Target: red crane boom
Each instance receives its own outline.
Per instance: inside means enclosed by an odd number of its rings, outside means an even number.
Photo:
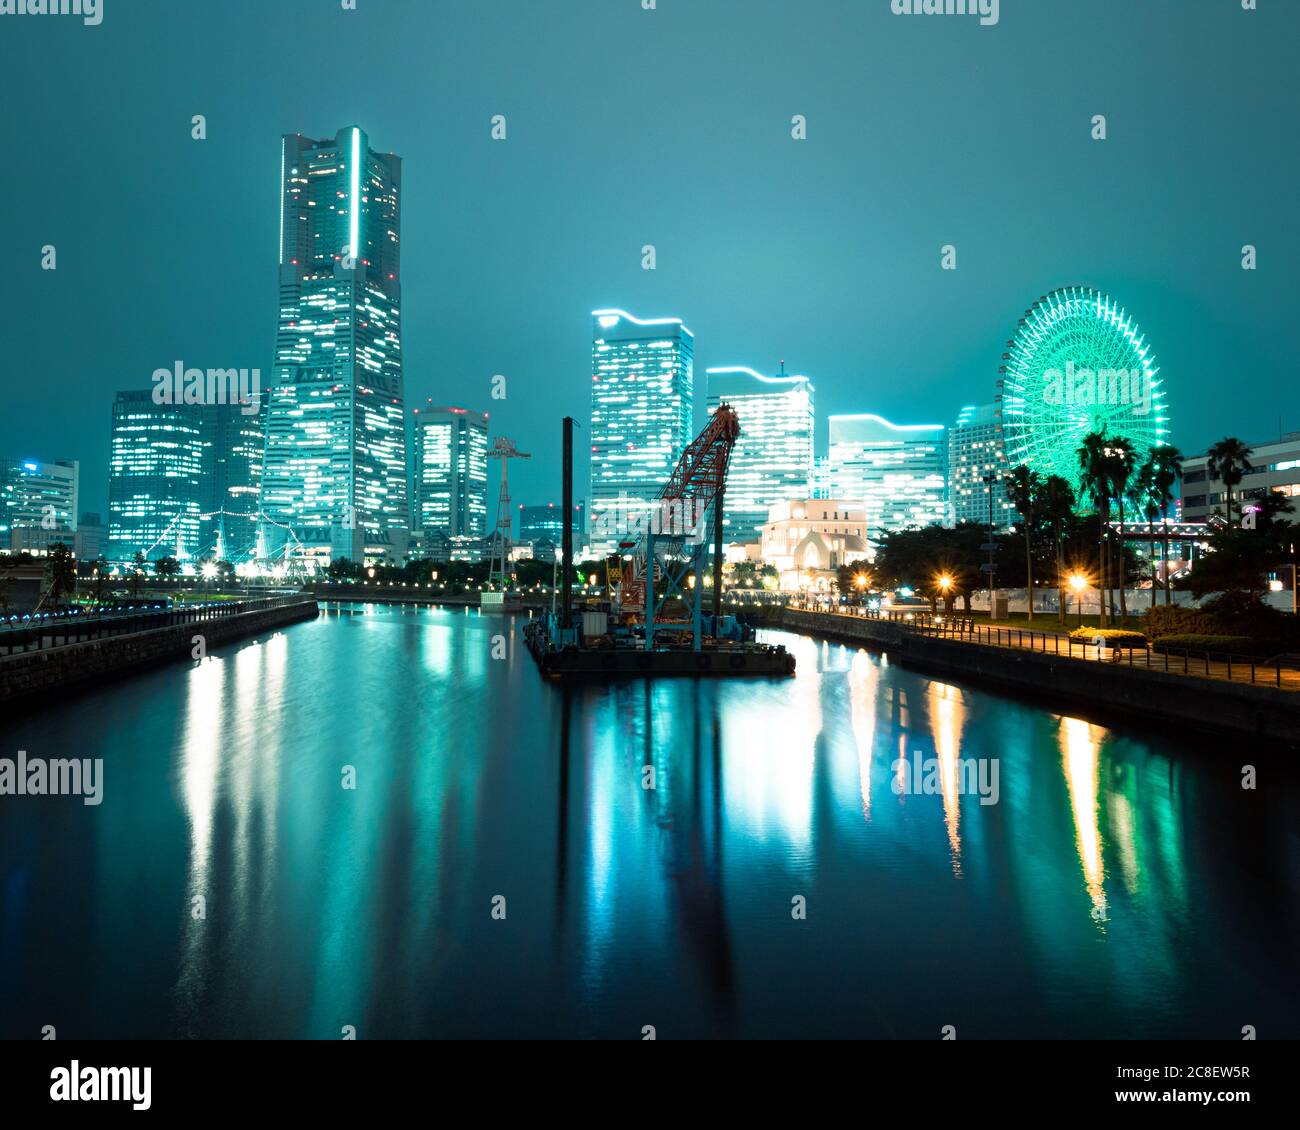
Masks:
[[[709,508],[723,491],[731,456],[740,433],[740,424],[736,412],[728,404],[722,404],[714,412],[703,430],[684,450],[669,479],[660,492],[648,520],[656,537],[683,538],[702,526]],[[647,541],[643,535],[630,561],[624,564],[621,599],[624,609],[630,609],[645,605],[645,570],[655,566],[647,561]]]
[[[731,455],[740,433],[740,424],[736,412],[727,404],[721,404],[714,412],[702,432],[686,447],[669,480],[659,494],[660,500],[688,500],[695,504],[696,512],[701,515],[723,489]]]

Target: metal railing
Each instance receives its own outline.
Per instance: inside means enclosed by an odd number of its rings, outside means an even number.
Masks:
[[[313,597],[296,594],[287,596],[169,606],[144,602],[107,612],[84,612],[78,609],[62,612],[0,618],[0,653],[6,656],[28,653],[142,631],[221,620],[236,615],[312,601]]]
[[[1099,647],[1094,638],[1079,638],[1063,633],[1043,632],[1028,628],[991,626],[979,623],[967,616],[934,614],[927,611],[894,608],[877,610],[859,606],[791,606],[794,610],[899,624],[903,629],[922,634],[999,647],[1034,651],[1084,661],[1104,661],[1157,671],[1283,687],[1283,668],[1297,667],[1297,689],[1300,689],[1300,656],[1287,654],[1267,658],[1217,651],[1162,647],[1158,641],[1144,640],[1140,647],[1128,642],[1105,642]]]

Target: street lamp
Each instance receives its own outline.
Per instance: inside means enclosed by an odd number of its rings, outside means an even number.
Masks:
[[[989,586],[989,614],[990,624],[995,620],[995,570],[994,555],[996,550],[994,516],[994,498],[993,489],[998,480],[998,475],[991,473],[982,475],[982,481],[988,488],[988,539],[986,546],[988,553],[988,561],[985,569],[988,574]],[[1030,606],[1032,611],[1032,590],[1029,594]]]
[[[1082,594],[1087,586],[1087,579],[1083,574],[1076,572],[1070,576],[1069,582],[1076,595],[1076,607],[1078,615],[1078,626],[1082,627]]]
[[[948,602],[948,596],[954,582],[952,576],[945,573],[938,576],[937,581],[939,587],[946,607]]]

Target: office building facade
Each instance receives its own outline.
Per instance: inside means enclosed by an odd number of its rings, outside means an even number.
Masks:
[[[533,506],[521,505],[519,509],[519,523],[518,542],[532,544],[543,542],[559,547],[563,536],[563,505],[553,502],[543,506],[537,505]],[[575,547],[585,536],[585,506],[582,502],[575,504],[571,525]]]
[[[1252,445],[1249,458],[1252,468],[1233,489],[1233,520],[1238,520],[1242,499],[1249,506],[1250,500],[1260,498],[1267,492],[1276,492],[1292,500],[1296,513],[1300,515],[1300,431],[1283,434],[1277,441]],[[1210,478],[1208,454],[1185,458],[1183,466],[1181,519],[1190,522],[1203,522],[1216,513],[1226,515],[1226,487],[1222,481]]]
[[[256,556],[260,525],[258,516],[265,443],[265,415],[260,403],[256,413],[245,412],[240,404],[206,404],[200,410],[203,451],[199,556],[241,563]]]
[[[785,375],[783,363],[779,374],[767,377],[747,367],[720,367],[707,370],[707,408],[710,415],[724,402],[735,410],[740,423],[740,435],[730,460],[724,502],[724,535],[729,542],[756,542],[773,504],[807,498],[813,493],[814,386],[806,376]]]
[[[995,528],[1004,528],[1016,523],[1019,517],[1007,498],[1004,480],[1010,471],[996,403],[982,405],[962,407],[955,425],[948,431],[948,453],[947,468],[948,488],[947,521],[952,526],[966,521],[988,526],[990,519],[990,486],[985,480],[990,475],[997,480],[992,485],[992,520]]]
[[[119,391],[112,407],[109,480],[109,511],[107,557],[115,563],[130,562],[138,551],[152,560],[168,554],[182,560],[200,556],[200,517],[204,500],[204,449],[202,413],[198,405],[156,403],[150,389]]]
[[[61,542],[72,548],[78,524],[79,478],[79,461],[48,461],[21,459],[5,459],[0,465],[0,550],[43,554],[51,543]]]
[[[629,526],[644,519],[692,436],[694,336],[679,318],[641,320],[622,310],[593,311],[592,400],[590,432],[591,483],[588,501],[591,538],[595,544],[612,545],[628,532]]]
[[[488,415],[461,408],[436,406],[430,403],[413,411],[413,496],[416,528],[426,537],[438,533],[453,537],[463,536],[482,537],[486,535],[488,438]]]
[[[269,516],[261,531],[268,557],[293,556],[320,565],[336,557],[363,560],[404,556],[411,521],[405,427],[400,281],[401,165],[398,156],[371,151],[364,130],[349,126],[325,141],[287,134],[282,140],[280,223],[279,309],[273,377],[269,394],[260,508]]]
[[[944,523],[946,508],[946,438],[944,425],[897,425],[876,414],[832,415],[829,421],[829,455],[832,496],[837,499],[861,500],[872,538],[883,532]]]

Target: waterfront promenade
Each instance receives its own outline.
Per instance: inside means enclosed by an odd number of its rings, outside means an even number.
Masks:
[[[1293,748],[1300,744],[1300,673],[1287,663],[1191,651],[1166,654],[1148,645],[1134,649],[1099,649],[1089,641],[1071,640],[1068,635],[974,624],[957,616],[938,618],[922,612],[818,611],[788,608],[782,622],[789,629],[880,648],[914,664],[947,675],[972,678],[1041,697],[1151,721],[1242,736]]]
[[[1149,642],[1144,647],[1098,648],[1091,637],[1083,641],[1064,632],[1045,632],[1026,627],[988,626],[957,613],[949,616],[912,612],[871,612],[863,608],[843,611],[819,611],[815,614],[839,617],[854,621],[867,619],[895,624],[918,634],[993,647],[1030,651],[1088,662],[1098,662],[1156,672],[1255,685],[1300,692],[1300,656],[1263,657],[1179,648],[1161,649]]]

